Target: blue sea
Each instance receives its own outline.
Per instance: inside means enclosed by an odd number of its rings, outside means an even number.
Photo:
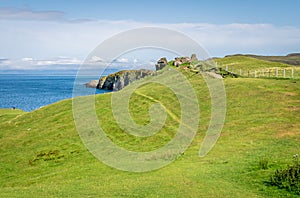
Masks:
[[[81,77],[78,81],[78,78],[75,82],[76,76],[57,76],[53,75],[49,76],[45,75],[24,75],[20,74],[16,75],[4,74],[0,74],[0,108],[13,108],[13,107],[21,109],[25,111],[32,111],[39,108],[64,99],[72,98],[73,86],[82,87],[82,95],[87,95],[85,90],[89,89],[89,93],[100,94],[108,91],[94,89],[85,87],[84,84],[92,80],[96,80],[100,78],[96,76],[91,76]]]

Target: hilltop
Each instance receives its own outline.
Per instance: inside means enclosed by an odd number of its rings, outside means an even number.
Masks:
[[[218,67],[224,68],[226,66],[233,67],[237,69],[251,69],[270,68],[275,68],[277,67],[282,68],[293,67],[293,65],[285,64],[287,63],[274,62],[266,60],[258,59],[254,57],[243,55],[229,55],[231,56],[226,56],[223,58],[214,58],[214,62],[215,60],[218,65]]]
[[[229,55],[225,57],[229,57],[240,56],[249,57],[262,60],[274,62],[287,64],[296,66],[300,66],[300,53],[292,53],[285,56],[267,56],[255,55],[249,54],[241,55],[243,54]]]

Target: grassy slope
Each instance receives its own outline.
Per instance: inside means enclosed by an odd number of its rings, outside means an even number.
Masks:
[[[118,171],[105,165],[97,160],[86,150],[77,133],[73,122],[72,111],[72,100],[67,100],[56,103],[30,113],[11,116],[1,110],[0,123],[0,197],[37,197],[46,196],[50,197],[65,196],[76,197],[89,196],[174,197],[263,197],[294,196],[287,191],[268,186],[265,182],[269,181],[269,176],[277,167],[284,167],[286,163],[290,163],[292,155],[299,152],[300,130],[299,118],[300,106],[300,82],[291,80],[255,79],[225,79],[227,98],[227,119],[221,137],[211,152],[204,158],[198,158],[198,153],[210,116],[209,96],[207,88],[200,75],[186,74],[196,89],[199,98],[201,111],[201,122],[198,133],[189,149],[182,156],[169,166],[152,172],[144,173],[134,173]],[[161,133],[149,138],[134,138],[122,133],[112,117],[110,103],[111,94],[97,95],[96,105],[98,116],[103,128],[111,139],[120,145],[133,150],[150,150],[160,146],[173,137],[177,124],[171,117],[167,118],[166,127]],[[179,110],[173,95],[169,90],[155,84],[139,88],[139,93],[132,96],[132,102],[130,107],[132,115],[140,123],[147,123],[149,119],[146,109],[153,102],[141,95],[146,95],[161,101],[169,110],[178,115]],[[270,166],[269,170],[261,170],[258,165],[261,158],[269,158]]]
[[[298,66],[300,66],[300,54],[298,53],[294,53],[296,54],[290,54],[286,56],[267,56],[249,55],[242,55],[243,56],[248,57],[252,57],[258,59],[267,61],[276,62],[287,64]],[[237,55],[233,55],[233,56],[237,56]],[[242,56],[240,55],[238,55],[238,56]]]
[[[231,68],[233,67],[237,69],[253,69],[266,68],[285,67],[291,67],[291,65],[282,63],[273,62],[265,60],[261,60],[256,58],[244,56],[242,55],[239,56],[237,55],[235,56],[229,56],[222,58],[215,58],[215,61],[219,64],[217,65],[224,68],[227,66]]]
[[[14,119],[19,116],[20,116],[26,112],[21,111],[23,110],[17,109],[0,109],[0,119],[2,122],[12,120],[10,119]]]
[[[254,76],[254,71],[257,71],[259,76],[263,75],[261,74],[263,68],[264,72],[264,75],[267,76],[269,75],[269,71],[271,72],[271,76],[275,77],[277,67],[279,71],[278,77],[283,77],[283,69],[286,69],[286,77],[290,77],[292,72],[292,68],[294,71],[294,78],[300,78],[300,67],[283,63],[278,62],[274,62],[266,60],[262,60],[254,57],[250,57],[245,55],[235,55],[233,56],[229,56],[222,58],[216,58],[214,59],[218,66],[224,69],[228,66],[228,70],[235,73],[240,74],[241,70],[243,75],[246,76],[248,72],[250,72],[250,76]]]

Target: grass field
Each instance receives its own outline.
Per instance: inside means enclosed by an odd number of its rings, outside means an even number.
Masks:
[[[291,67],[291,65],[287,64],[274,62],[263,60],[257,59],[253,57],[241,56],[229,56],[227,57],[214,59],[218,65],[218,66],[223,68],[227,66],[231,68],[242,69],[253,69],[268,68],[283,67],[281,68],[287,67]]]
[[[155,171],[143,173],[136,173],[120,171],[107,166],[92,156],[83,144],[75,128],[72,112],[72,100],[65,100],[28,113],[17,110],[0,110],[0,197],[298,197],[287,190],[277,188],[269,185],[270,177],[274,172],[276,168],[284,167],[292,162],[292,156],[300,151],[300,124],[299,120],[300,106],[300,80],[286,80],[243,78],[234,79],[230,78],[224,80],[227,97],[227,116],[222,133],[217,143],[211,152],[203,158],[198,157],[199,150],[209,123],[210,115],[210,96],[206,85],[200,74],[192,74],[187,71],[183,71],[194,87],[198,96],[201,113],[201,119],[197,134],[188,150],[170,165]],[[159,133],[153,136],[145,138],[134,137],[123,133],[114,120],[111,109],[110,102],[112,94],[96,95],[96,110],[100,123],[109,138],[117,144],[131,150],[140,151],[148,151],[159,147],[169,141],[175,134],[178,124],[172,116],[168,115],[165,125]],[[180,111],[176,97],[169,89],[157,84],[149,84],[140,88],[132,96],[130,102],[131,116],[139,123],[145,124],[149,123],[148,108],[153,102],[150,98],[160,101],[170,112],[180,117]],[[263,169],[260,165],[261,160],[266,160],[269,168]]]
[[[237,56],[241,56],[250,57],[262,60],[274,62],[277,62],[291,65],[300,66],[300,54],[298,53],[293,53],[295,54],[291,54],[284,56],[268,56],[250,55],[231,55],[231,57]]]
[[[229,56],[222,58],[216,58],[214,59],[218,66],[218,67],[222,68],[237,74],[240,74],[245,77],[267,77],[276,78],[274,77],[283,78],[291,78],[300,79],[300,68],[299,66],[291,65],[283,63],[278,62],[274,62],[266,60],[258,59],[258,58],[241,55],[236,55],[234,56]]]

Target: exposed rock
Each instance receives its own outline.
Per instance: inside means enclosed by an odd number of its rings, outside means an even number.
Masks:
[[[126,70],[120,71],[116,73],[108,75],[109,76],[102,77],[99,79],[97,87],[98,89],[102,89],[116,91],[123,89],[126,86],[135,81],[143,78],[150,75],[154,75],[156,71],[142,69],[140,70]]]
[[[181,64],[186,63],[190,63],[191,61],[189,57],[176,57],[174,62],[173,65],[177,67],[179,67]]]
[[[201,62],[200,62],[192,67],[194,68],[192,69],[198,69],[196,70],[203,71],[204,69],[204,64]]]
[[[198,61],[196,54],[192,54],[190,59],[191,63],[193,61]]]
[[[196,54],[192,54],[191,57],[192,58],[186,57],[176,57],[174,62],[173,65],[177,67],[178,67],[183,64],[186,63],[190,63],[194,61],[198,61]]]
[[[163,69],[168,63],[167,59],[164,57],[159,60],[158,61],[156,65],[155,64],[156,68],[156,71]]]
[[[98,84],[98,80],[91,80],[90,82],[83,84],[88,88],[96,88]]]
[[[104,84],[106,80],[106,77],[108,76],[104,76],[99,79],[96,89],[97,88],[98,89],[102,89],[101,88]]]
[[[221,76],[223,75],[218,74],[214,72],[204,72],[209,76],[213,78],[220,79],[224,78]]]
[[[96,88],[99,89],[117,91],[122,89],[133,82],[143,78],[150,75],[155,75],[157,71],[162,69],[167,66],[168,62],[166,58],[164,57],[159,59],[156,65],[156,71],[142,69],[140,70],[124,70],[107,76],[101,77],[97,83]],[[209,64],[204,61],[199,61],[196,56],[197,55],[192,53],[191,58],[187,57],[178,57],[174,59],[173,65],[178,67],[182,65],[185,70],[189,70],[196,73],[203,72],[212,77],[217,78],[222,78],[222,76],[217,73],[217,69],[209,67]],[[88,86],[94,87],[94,82],[90,82],[85,85]]]
[[[178,61],[174,61],[173,65],[177,67],[179,67],[182,63]]]

